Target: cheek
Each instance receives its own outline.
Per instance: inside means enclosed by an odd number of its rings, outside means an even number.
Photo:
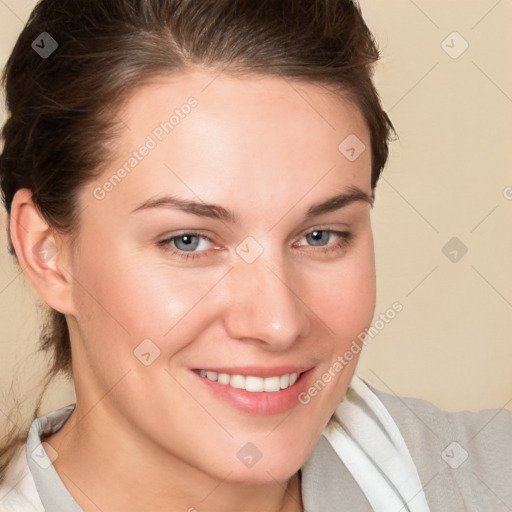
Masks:
[[[330,273],[324,277],[320,293],[310,296],[310,300],[317,304],[315,310],[325,326],[323,343],[319,343],[319,350],[323,350],[322,364],[311,385],[299,399],[303,407],[303,414],[317,419],[315,436],[319,436],[336,406],[342,399],[353,375],[363,346],[360,336],[371,323],[374,314],[376,293],[375,270],[372,239],[370,238],[340,264],[338,272]],[[304,425],[309,425],[306,419]],[[314,423],[309,424],[310,429]]]
[[[207,324],[209,314],[213,309],[210,292],[222,277],[226,269],[201,270],[168,265],[163,257],[149,257],[147,253],[123,249],[106,240],[102,248],[103,254],[82,254],[76,273],[81,285],[74,289],[79,321],[84,335],[90,340],[109,339],[108,343],[94,343],[98,357],[115,356],[116,360],[123,360],[124,365],[133,363],[133,350],[145,339],[151,339],[159,349],[169,355],[180,350],[194,332],[199,332]]]
[[[336,270],[324,274],[321,287],[317,287],[318,292],[315,297],[311,299],[317,306],[319,314],[330,330],[331,334],[336,341],[337,351],[347,344],[370,324],[374,314],[376,295],[375,264],[371,231],[363,236],[357,246],[342,259]]]

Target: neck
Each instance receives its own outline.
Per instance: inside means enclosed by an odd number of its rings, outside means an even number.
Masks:
[[[156,446],[128,426],[121,428],[100,404],[93,409],[83,410],[77,401],[76,408],[60,430],[46,439],[57,452],[58,456],[53,465],[68,490],[84,512],[101,510],[130,512],[148,509],[153,511],[222,512],[297,512],[302,510],[300,472],[295,473],[288,481],[260,484],[233,482],[229,480],[229,473],[220,479],[206,473]]]

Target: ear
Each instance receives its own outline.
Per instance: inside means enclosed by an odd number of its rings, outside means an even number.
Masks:
[[[74,308],[72,300],[71,287],[72,276],[64,271],[64,267],[68,268],[66,257],[69,253],[64,240],[49,226],[32,200],[32,192],[24,187],[16,192],[12,201],[10,219],[10,236],[21,268],[27,278],[45,303],[54,309],[64,314],[74,314]]]

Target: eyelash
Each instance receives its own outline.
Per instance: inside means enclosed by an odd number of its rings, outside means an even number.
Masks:
[[[207,251],[190,252],[182,251],[171,246],[170,243],[174,240],[186,236],[195,236],[203,238],[212,243],[214,242],[207,236],[199,232],[185,232],[165,239],[158,242],[157,245],[167,251],[171,252],[172,255],[180,258],[186,261],[190,259],[194,260],[208,255]],[[319,252],[327,255],[328,254],[340,252],[351,244],[355,236],[353,232],[347,231],[339,231],[324,229],[315,229],[303,235],[306,236],[315,232],[325,232],[340,236],[340,238],[336,243],[325,246],[320,246]],[[299,255],[308,255],[310,251],[299,250]]]

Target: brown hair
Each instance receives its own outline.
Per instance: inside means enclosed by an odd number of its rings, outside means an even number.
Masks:
[[[394,127],[383,109],[372,81],[373,65],[380,57],[375,40],[364,22],[358,4],[349,0],[42,0],[35,7],[10,56],[3,74],[9,116],[2,131],[4,146],[0,159],[0,175],[3,200],[9,217],[13,196],[19,188],[30,188],[36,206],[50,226],[59,232],[75,236],[80,226],[76,200],[78,190],[99,174],[109,161],[116,128],[116,111],[131,91],[158,76],[181,72],[194,65],[235,74],[259,73],[318,83],[353,101],[365,118],[371,137],[371,187],[373,192],[388,156],[388,142]],[[51,354],[51,363],[33,418],[37,417],[42,396],[52,378],[59,373],[71,375],[71,347],[65,315],[49,308],[47,319],[41,335],[39,348]],[[19,433],[13,428],[0,450],[0,476],[11,458],[13,445],[26,439],[27,432]],[[56,50],[44,58],[31,46],[45,31],[58,43]],[[16,256],[9,235],[9,253]]]

